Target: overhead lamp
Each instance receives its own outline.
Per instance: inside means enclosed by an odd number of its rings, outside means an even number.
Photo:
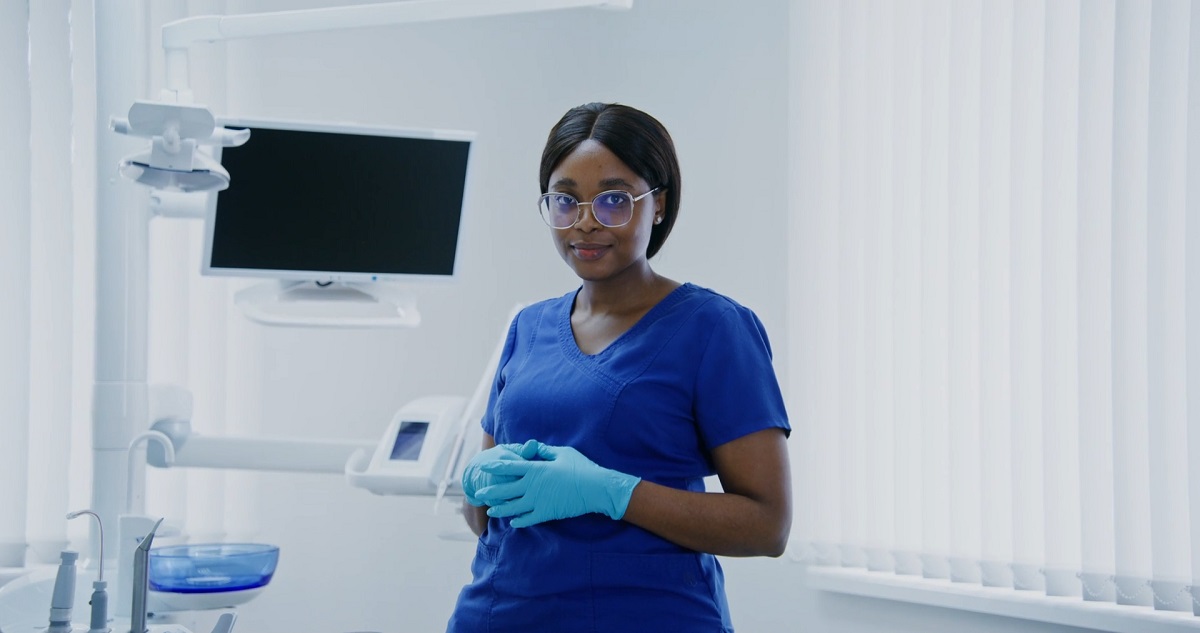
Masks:
[[[136,182],[156,189],[189,192],[222,191],[229,186],[230,176],[220,164],[205,152],[197,150],[201,145],[220,146],[237,146],[245,143],[249,136],[249,130],[230,130],[217,126],[215,119],[205,106],[138,100],[132,105],[127,119],[114,118],[111,122],[112,129],[120,133],[148,138],[152,141],[150,148],[121,159],[119,166],[120,173]]]

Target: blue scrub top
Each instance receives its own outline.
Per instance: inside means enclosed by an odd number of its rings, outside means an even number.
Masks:
[[[705,491],[704,477],[715,474],[711,449],[759,430],[776,427],[790,433],[782,396],[771,363],[771,350],[764,327],[752,311],[710,290],[686,283],[678,287],[608,347],[594,356],[582,353],[575,341],[569,318],[577,291],[523,309],[510,327],[482,426],[499,443],[522,443],[529,439],[575,448],[601,466],[682,490]],[[617,631],[732,631],[720,565],[714,556],[683,548],[638,527],[597,513],[513,529],[507,519],[492,518],[479,542],[472,566],[473,580],[461,592],[448,632]]]

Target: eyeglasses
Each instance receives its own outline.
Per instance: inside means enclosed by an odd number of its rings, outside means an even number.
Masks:
[[[636,197],[626,191],[618,190],[605,191],[595,196],[590,203],[580,202],[573,196],[565,193],[554,192],[543,194],[539,200],[539,208],[541,216],[548,226],[557,229],[567,229],[574,226],[584,218],[582,205],[590,205],[593,216],[599,224],[609,228],[618,228],[631,222],[635,203],[659,190],[657,186],[645,193]]]

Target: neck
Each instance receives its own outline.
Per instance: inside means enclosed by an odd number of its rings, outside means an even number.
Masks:
[[[575,311],[591,314],[618,314],[643,310],[646,304],[657,302],[661,297],[661,289],[670,282],[656,273],[647,265],[638,270],[631,270],[616,278],[600,281],[584,280],[582,287],[576,298]]]

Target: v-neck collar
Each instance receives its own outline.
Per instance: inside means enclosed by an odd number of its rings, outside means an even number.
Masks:
[[[594,354],[586,354],[579,347],[575,339],[571,319],[572,309],[582,286],[566,296],[558,316],[559,322],[558,333],[561,347],[566,356],[585,361],[598,361],[611,354],[613,350],[618,349],[622,344],[655,321],[659,314],[677,303],[694,288],[693,284],[685,282],[674,289],[652,307],[630,327],[600,351]]]

